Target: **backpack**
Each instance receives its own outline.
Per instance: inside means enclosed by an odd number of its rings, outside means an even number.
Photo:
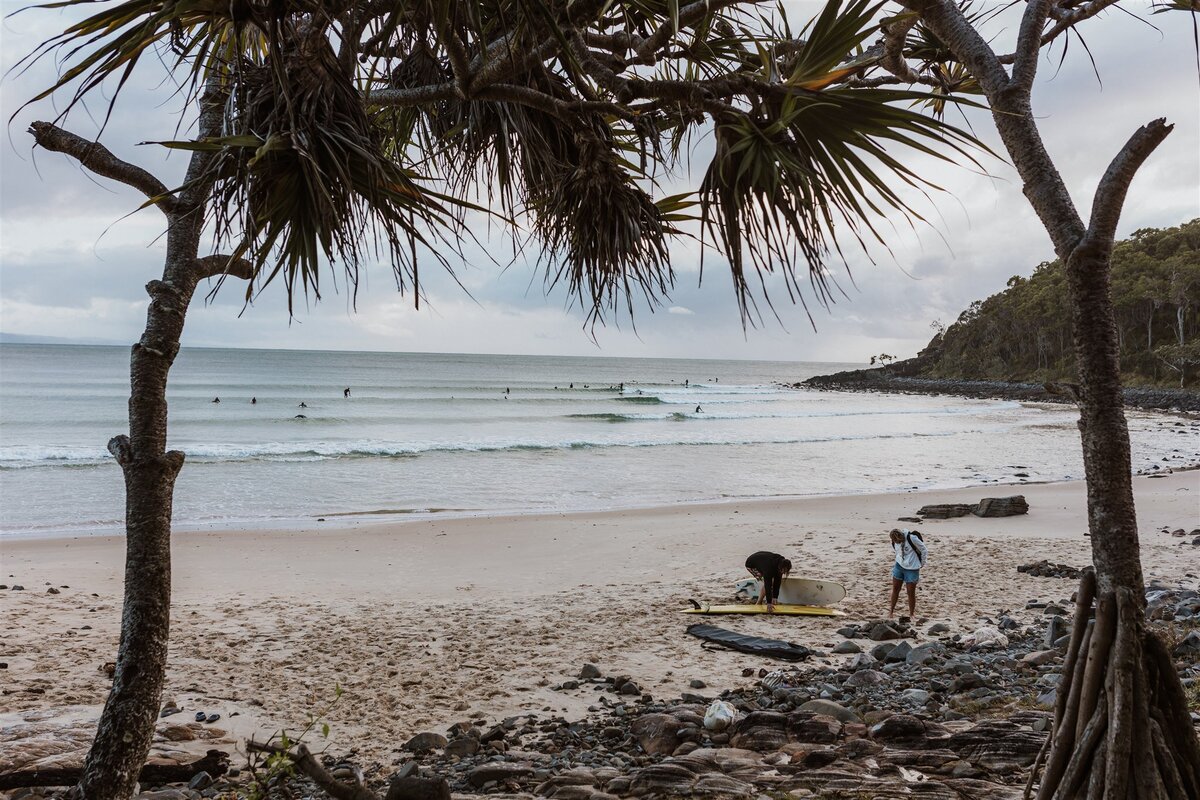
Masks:
[[[909,548],[917,555],[919,562],[923,568],[927,552],[924,554],[917,550],[913,545],[911,539],[913,535],[912,532],[906,531],[905,534],[905,541]],[[924,545],[923,537],[921,540]],[[919,535],[918,538],[922,538]],[[926,552],[927,550],[927,544],[926,546]]]

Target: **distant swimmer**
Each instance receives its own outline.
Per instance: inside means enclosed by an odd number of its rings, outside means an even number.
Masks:
[[[349,398],[351,395],[351,391],[349,387],[346,387],[343,393],[345,398]]]
[[[510,393],[511,389],[507,387],[506,386],[505,393],[503,394],[507,395]]]
[[[257,401],[256,397],[252,397],[250,402],[252,403],[250,404],[256,404],[257,402]]]
[[[294,416],[295,419],[307,419],[306,415],[300,414],[299,414]]]
[[[210,402],[213,403],[220,403],[221,401],[219,397],[214,397],[214,399]]]
[[[572,382],[569,386],[569,389],[573,389],[574,388],[574,384]]]
[[[299,405],[298,407],[303,408],[307,408],[307,407],[306,403],[302,401]]]
[[[685,388],[690,386],[690,379],[685,379]]]
[[[694,413],[703,413],[700,405],[697,405]]]

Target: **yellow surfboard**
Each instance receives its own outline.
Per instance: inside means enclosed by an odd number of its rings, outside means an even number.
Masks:
[[[683,609],[683,613],[706,615],[766,614],[770,613],[765,605],[748,604],[703,604],[698,608],[691,608]],[[791,616],[844,616],[844,612],[822,606],[778,604],[774,608],[774,615]]]

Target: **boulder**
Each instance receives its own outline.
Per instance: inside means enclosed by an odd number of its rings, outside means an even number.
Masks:
[[[736,721],[731,732],[730,745],[735,748],[764,752],[773,752],[788,742],[787,728],[788,724],[788,717],[781,713],[764,711],[757,711],[749,714]]]
[[[976,509],[976,505],[972,504],[934,504],[921,507],[917,512],[919,517],[931,519],[946,519],[966,516],[972,513]]]
[[[670,755],[681,743],[677,732],[681,726],[679,722],[674,716],[658,713],[653,713],[641,716],[634,720],[630,727],[630,731],[637,740],[643,751],[650,755]]]
[[[868,634],[868,638],[874,641],[879,641],[894,640],[903,638],[902,633],[889,623],[879,622],[872,626]]]
[[[839,740],[842,730],[842,723],[834,717],[806,711],[790,714],[787,721],[787,730],[792,739],[798,742],[828,744]]]
[[[404,744],[402,749],[415,753],[424,753],[447,747],[448,741],[446,737],[433,732],[423,732],[417,734],[411,738]]]
[[[1008,720],[993,719],[983,721],[969,729],[951,734],[945,746],[976,766],[998,774],[1019,773],[1032,765],[1047,736],[1046,732],[1036,732]]]
[[[424,777],[411,775],[398,775],[391,780],[387,795],[386,800],[450,800],[451,794],[449,783],[442,777]]]
[[[505,762],[488,762],[471,769],[467,776],[468,782],[477,789],[481,788],[486,784],[492,782],[502,782],[525,778],[533,774],[533,768],[527,765]]]
[[[832,648],[831,652],[835,654],[854,654],[859,653],[863,650],[857,644],[850,640],[846,640]]]
[[[1023,495],[1017,495],[1003,498],[983,498],[975,507],[972,512],[976,517],[1003,517],[1027,514],[1029,507]]]
[[[1173,648],[1172,653],[1175,656],[1190,656],[1194,657],[1200,654],[1200,631],[1193,630],[1186,636]]]
[[[889,651],[883,661],[889,663],[904,663],[913,649],[907,641],[902,641]]]
[[[851,687],[860,687],[873,686],[885,683],[889,683],[891,679],[887,674],[873,669],[862,669],[851,674],[845,681],[845,685]]]
[[[821,699],[815,699],[804,703],[797,710],[801,712],[809,712],[834,718],[839,721],[857,723],[862,721],[856,713],[833,701]]]

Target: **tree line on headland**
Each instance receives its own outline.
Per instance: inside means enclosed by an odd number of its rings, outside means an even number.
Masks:
[[[1116,244],[1112,258],[1111,296],[1115,310],[1122,375],[1127,384],[1193,387],[1200,385],[1200,218],[1172,228],[1137,230],[1130,238]],[[1066,279],[1060,260],[1041,263],[1030,277],[1012,276],[1005,290],[968,306],[953,324],[938,333],[930,344],[921,377],[1017,381],[1073,380],[1076,372],[1070,315],[1063,313],[1068,303]]]

